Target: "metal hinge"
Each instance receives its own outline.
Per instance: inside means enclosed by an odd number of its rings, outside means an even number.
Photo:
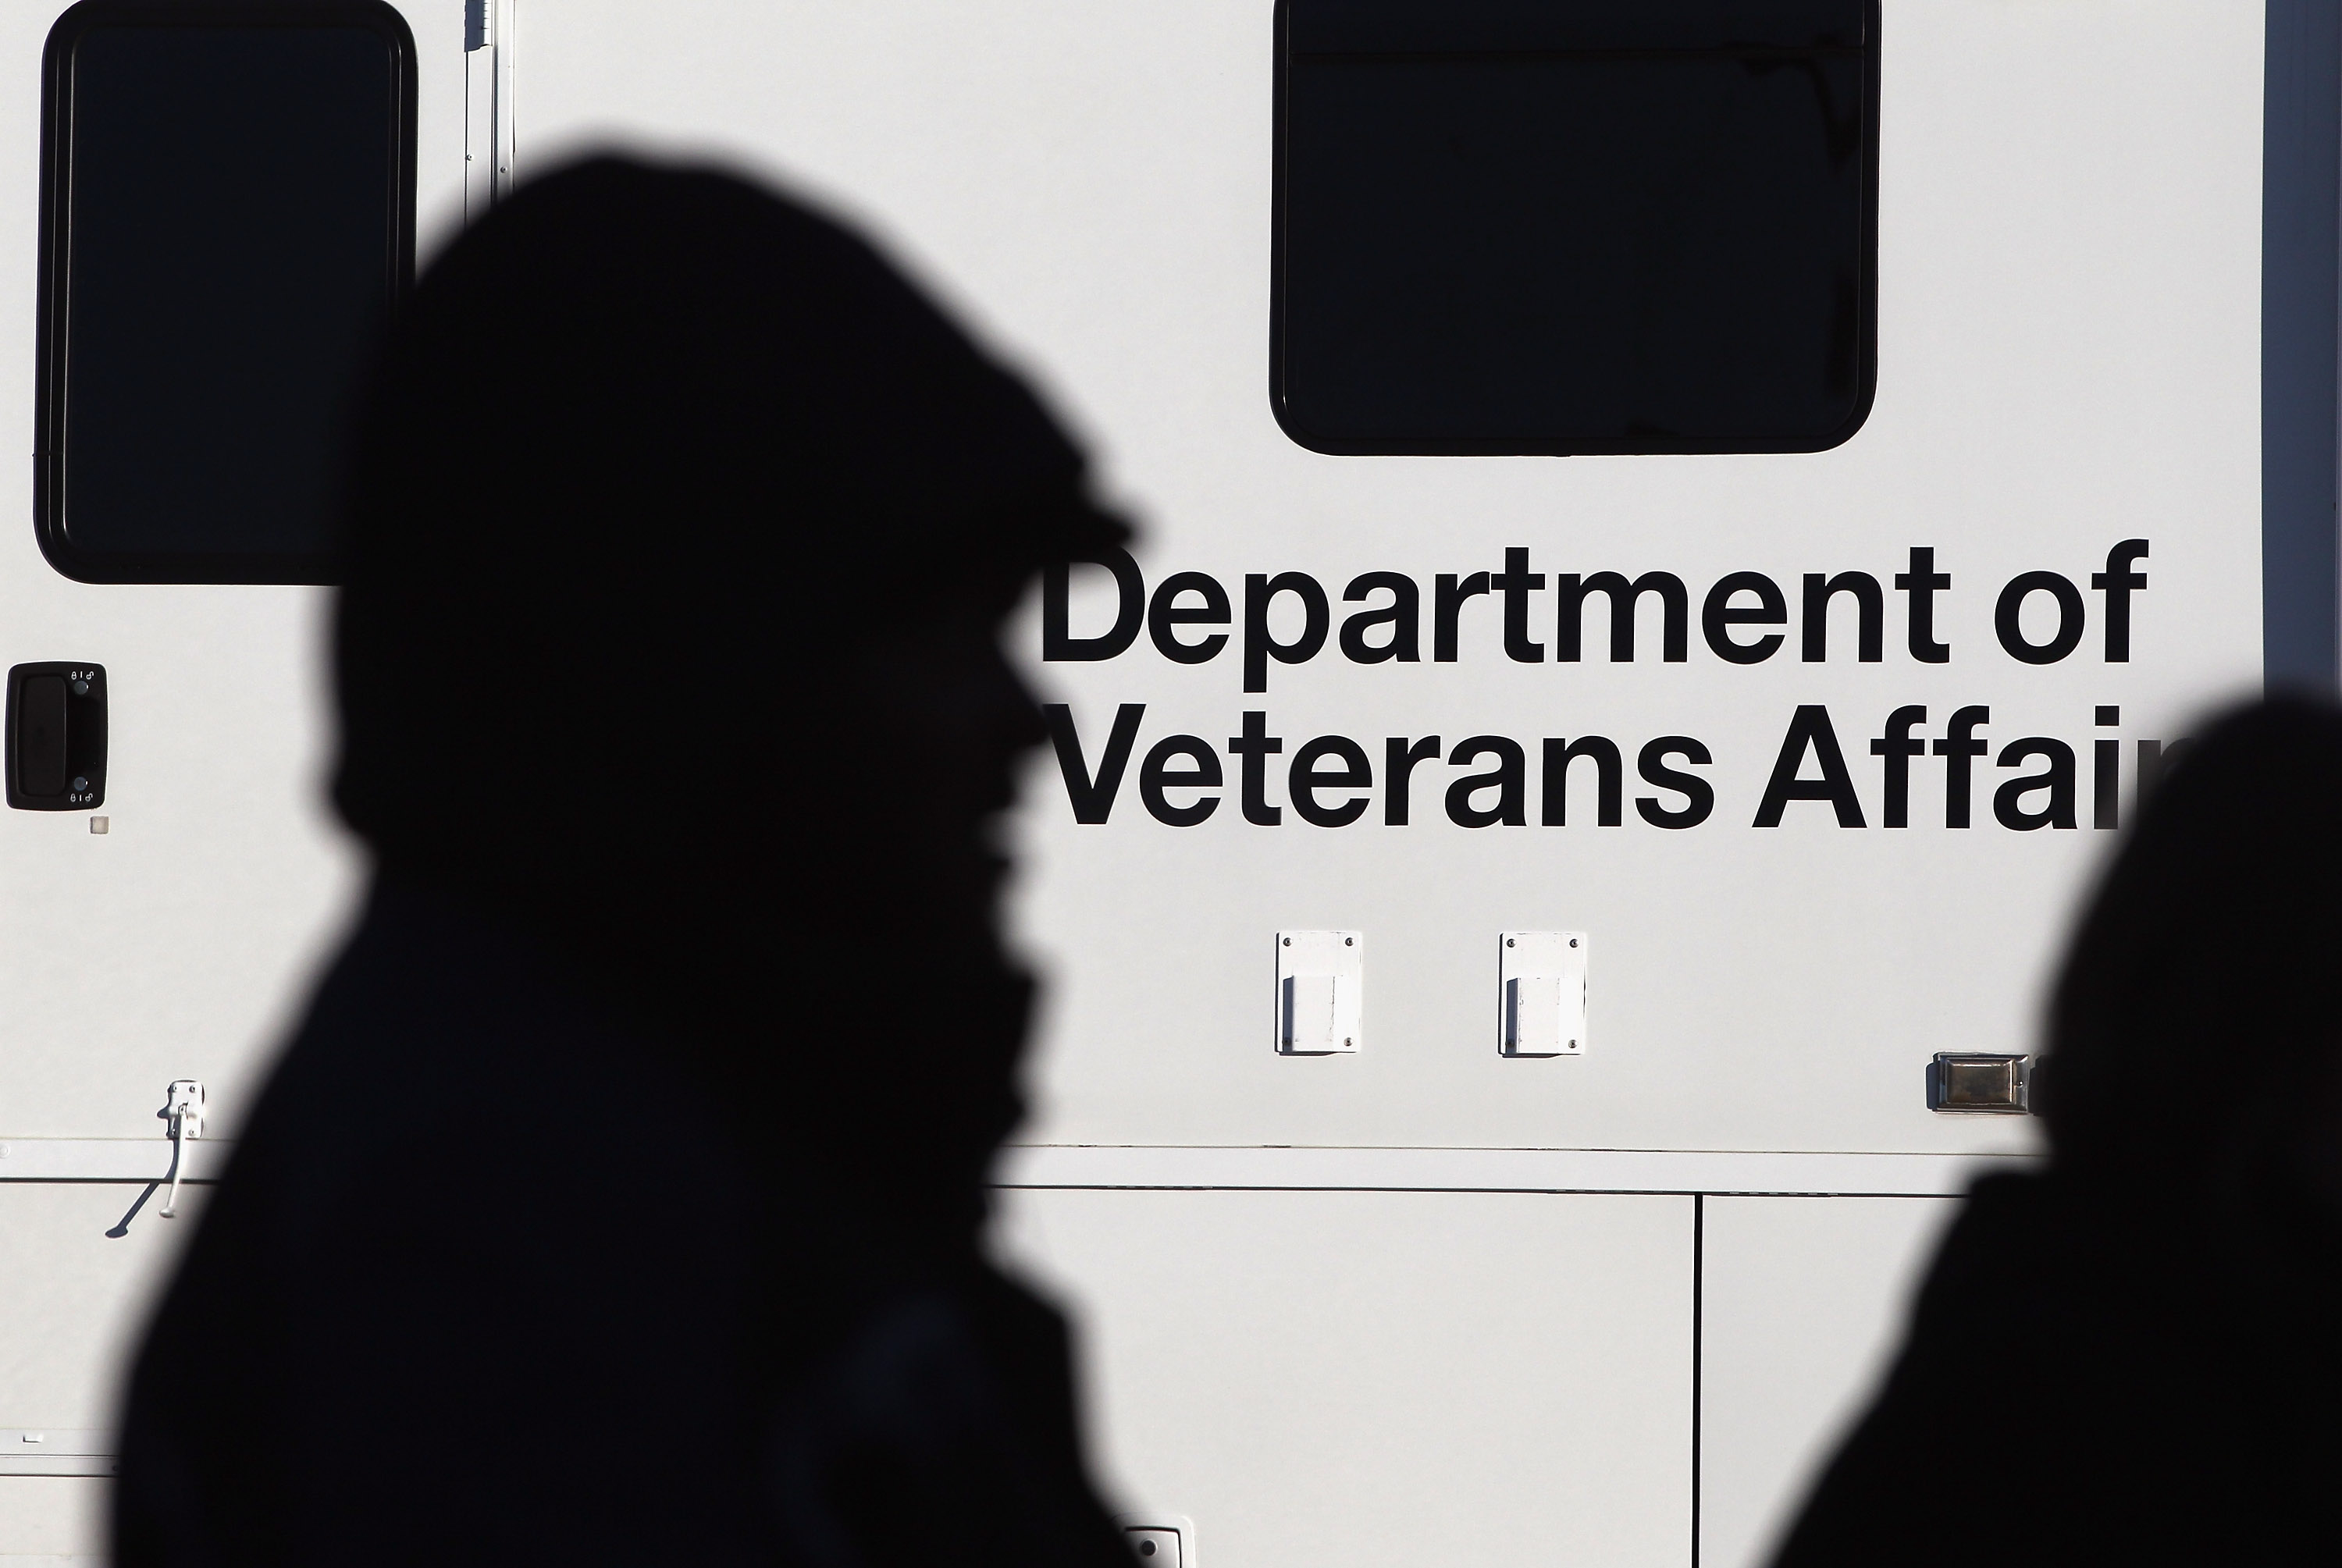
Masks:
[[[510,193],[514,178],[513,61],[515,0],[465,0],[465,222],[479,221]]]

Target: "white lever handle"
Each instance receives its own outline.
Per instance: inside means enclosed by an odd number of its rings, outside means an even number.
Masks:
[[[205,1095],[203,1084],[195,1080],[175,1080],[168,1087],[165,1108],[158,1114],[167,1121],[174,1149],[170,1175],[170,1192],[165,1206],[159,1212],[162,1218],[176,1218],[176,1203],[185,1162],[186,1142],[202,1136]]]

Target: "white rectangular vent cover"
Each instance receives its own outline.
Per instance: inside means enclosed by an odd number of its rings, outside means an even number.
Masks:
[[[1515,932],[1500,934],[1499,1042],[1501,1053],[1513,1056],[1551,1056],[1583,1054],[1586,1040],[1586,936],[1583,932]]]
[[[1356,1052],[1361,1046],[1363,936],[1356,931],[1284,931],[1276,934],[1276,1043],[1279,1053],[1289,1054],[1322,1054]]]

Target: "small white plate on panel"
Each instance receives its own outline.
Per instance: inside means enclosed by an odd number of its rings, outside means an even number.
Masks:
[[[1583,932],[1514,932],[1499,934],[1499,1049],[1509,1056],[1551,1056],[1583,1054],[1586,1039],[1586,936]]]
[[[1276,934],[1276,1048],[1284,1054],[1328,1054],[1357,1052],[1362,1044],[1363,936],[1356,931],[1284,931]]]

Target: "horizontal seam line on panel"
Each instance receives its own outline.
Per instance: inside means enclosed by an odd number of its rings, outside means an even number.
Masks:
[[[1564,62],[1650,61],[1707,59],[1792,63],[1816,59],[1862,59],[1868,52],[1863,45],[1825,45],[1816,46],[1686,46],[1677,48],[1545,47],[1516,49],[1490,48],[1450,50],[1296,50],[1288,54],[1288,62],[1317,64],[1534,64]]]
[[[1575,1186],[1512,1186],[1439,1184],[1395,1185],[1355,1183],[1300,1183],[1066,1181],[1062,1182],[1013,1181],[988,1183],[996,1191],[1315,1192],[1439,1193],[1546,1195],[1746,1196],[1757,1197],[1942,1197],[1962,1194],[1892,1189],[1837,1190],[1748,1188]]]

